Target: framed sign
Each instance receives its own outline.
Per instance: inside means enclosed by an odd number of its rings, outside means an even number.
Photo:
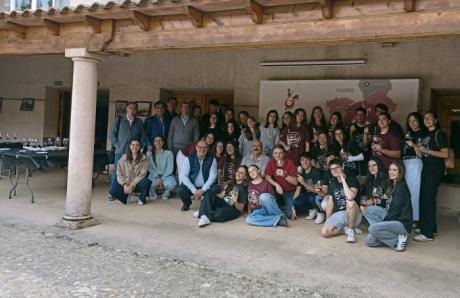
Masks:
[[[20,109],[20,111],[32,111],[34,110],[34,106],[35,100],[34,98],[23,98],[21,102]]]
[[[141,101],[137,101],[138,106],[138,110],[136,116],[145,117],[147,117],[151,115],[152,102]]]
[[[115,112],[115,116],[120,116],[126,113],[126,106],[128,102],[129,101],[116,101]]]

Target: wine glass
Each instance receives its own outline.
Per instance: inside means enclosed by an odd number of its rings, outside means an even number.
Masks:
[[[13,139],[16,140],[18,139],[17,133],[15,132],[13,132]]]
[[[7,131],[5,135],[6,140],[9,140],[10,139],[10,135]]]

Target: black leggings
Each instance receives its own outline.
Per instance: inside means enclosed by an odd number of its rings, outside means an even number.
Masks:
[[[420,223],[421,233],[427,237],[432,238],[434,237],[434,233],[437,233],[437,221],[436,217],[437,209],[437,204],[436,199],[439,186],[444,175],[444,167],[435,168],[431,167],[427,167],[424,165],[421,176],[420,204]]]
[[[199,216],[206,215],[211,221],[218,222],[223,222],[232,220],[238,218],[240,214],[238,210],[233,206],[228,205],[225,201],[217,196],[217,189],[207,192],[201,201],[199,212]]]

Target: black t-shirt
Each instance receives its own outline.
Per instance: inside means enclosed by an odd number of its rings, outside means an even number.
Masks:
[[[326,157],[330,156],[331,155],[335,155],[335,154],[333,146],[329,145],[324,148],[320,148],[320,146],[317,142],[313,148],[312,148],[311,152],[313,160],[317,163],[317,167],[322,170],[327,170],[328,166],[327,164]]]
[[[340,156],[340,153],[342,150],[350,156],[354,156],[358,155],[362,153],[358,146],[354,140],[351,140],[346,143],[344,142],[343,146],[341,145],[337,142],[335,142],[335,149],[334,149],[336,156]],[[344,161],[344,166],[350,170],[356,175],[358,174],[358,166],[357,162],[349,162],[345,160]]]
[[[224,199],[227,204],[234,207],[234,203],[231,198],[234,192],[237,196],[237,202],[246,205],[248,195],[247,186],[246,186],[242,184],[235,184],[233,185],[229,185],[226,190],[226,193]]]
[[[439,151],[444,148],[448,148],[448,142],[446,134],[442,130],[436,129],[427,133],[425,137],[421,143],[422,146],[427,147],[431,150],[435,151]],[[423,157],[423,164],[431,169],[435,169],[435,170],[444,172],[445,166],[444,159],[425,154],[421,157]]]
[[[332,196],[334,201],[334,212],[336,212],[346,210],[346,205],[347,199],[344,191],[343,184],[338,182],[337,178],[333,177],[330,184],[329,185],[328,190],[328,194]],[[346,181],[349,187],[352,188],[359,189],[359,183],[355,177],[351,175],[347,175],[346,177]]]
[[[406,140],[410,139],[415,145],[420,144],[424,138],[425,137],[424,133],[420,130],[418,131],[408,131],[405,136],[401,143],[401,156],[404,157],[415,157],[416,155],[414,148],[407,145]]]
[[[323,172],[318,169],[314,167],[311,167],[310,171],[308,173],[303,170],[301,175],[307,184],[314,185],[318,183],[319,181],[321,184],[323,177]],[[301,185],[302,191],[310,192],[302,185],[302,187]]]
[[[387,181],[386,182],[387,177],[382,178],[384,179],[376,179],[372,181],[368,181],[366,180],[364,184],[361,187],[359,193],[359,197],[364,196],[369,198],[374,197],[378,197],[381,201],[380,205],[378,206],[384,207],[386,206],[386,202],[384,194],[385,193]]]

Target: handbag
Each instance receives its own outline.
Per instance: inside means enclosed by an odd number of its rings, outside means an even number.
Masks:
[[[111,148],[108,152],[107,150],[107,164],[114,164],[115,159],[115,155],[116,147],[112,144]],[[118,118],[116,128],[116,134],[118,138],[119,128],[120,128],[121,116],[118,116]]]
[[[444,158],[445,166],[447,169],[451,169],[455,167],[455,157],[453,149],[452,149],[448,147],[448,156],[445,160]],[[439,144],[437,140],[437,135],[439,131],[439,129],[435,134],[435,140],[438,147],[439,148],[440,148]]]

